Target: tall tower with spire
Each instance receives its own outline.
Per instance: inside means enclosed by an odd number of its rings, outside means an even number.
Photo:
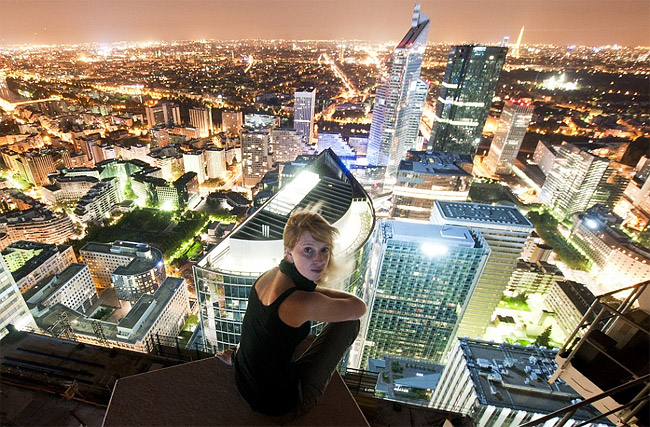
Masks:
[[[515,58],[519,58],[520,52],[520,46],[524,31],[525,26],[522,26],[515,45],[512,50],[512,56]]]
[[[416,4],[413,14],[411,27],[395,49],[388,67],[389,72],[380,77],[375,99],[367,153],[368,164],[376,166],[386,166],[386,181],[394,180],[399,163],[404,158],[406,153],[413,145],[418,135],[419,125],[429,84],[419,78],[430,22],[428,17],[420,12],[420,4]]]

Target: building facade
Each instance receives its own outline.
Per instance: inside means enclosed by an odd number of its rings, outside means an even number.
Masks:
[[[460,45],[451,47],[448,59],[447,66],[437,101],[432,132],[429,142],[429,148],[438,151],[457,152],[475,155],[494,95],[499,76],[505,62],[507,47],[471,45]]]
[[[519,294],[537,294],[546,295],[553,285],[564,280],[564,276],[557,266],[548,263],[544,261],[528,262],[519,260],[513,270],[508,285],[508,291]]]
[[[0,257],[0,339],[8,334],[7,326],[12,325],[19,330],[30,328],[36,329],[36,325],[33,318],[17,285],[3,258],[4,257]]]
[[[487,158],[487,166],[489,171],[494,174],[501,175],[510,175],[529,123],[532,117],[534,105],[526,101],[515,99],[506,101],[493,138]]]
[[[316,99],[316,89],[307,89],[294,92],[294,129],[303,136],[306,143],[310,145],[314,135],[314,119]]]
[[[490,322],[493,312],[507,287],[510,276],[529,236],[534,227],[522,214],[516,207],[493,205],[465,202],[453,202],[437,200],[434,204],[431,216],[431,222],[440,225],[448,225],[468,227],[480,233],[490,247],[491,253],[487,263],[458,328],[456,336],[461,337],[466,336],[474,338],[482,336]]]
[[[268,129],[247,129],[241,132],[242,169],[243,181],[244,186],[251,187],[257,184],[267,172],[271,170],[273,161],[271,149],[271,131]]]
[[[35,317],[39,317],[39,313],[45,308],[59,303],[73,310],[83,313],[87,312],[98,299],[98,295],[89,269],[87,265],[78,263],[73,263],[58,274],[44,278],[24,294],[24,298]]]
[[[171,127],[181,125],[180,109],[178,105],[168,102],[161,102],[151,107],[145,107],[145,113],[149,129],[159,125]]]
[[[373,278],[371,285],[374,289],[372,302],[369,307],[370,317],[364,339],[361,367],[368,367],[368,358],[381,359],[385,355],[396,356],[439,363],[446,359],[451,340],[455,334],[490,253],[489,247],[481,236],[464,227],[449,227],[392,220],[380,220],[374,242],[371,262]]]
[[[212,126],[212,110],[210,106],[205,108],[190,108],[189,110],[190,124],[198,130],[201,138],[210,136],[212,133],[213,124]]]

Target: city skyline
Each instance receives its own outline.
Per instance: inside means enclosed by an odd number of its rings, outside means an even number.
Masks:
[[[415,1],[359,0],[348,2],[338,0],[299,2],[295,0],[278,0],[262,2],[251,0],[234,3],[222,1],[193,0],[182,2],[140,0],[131,2],[120,0],[110,2],[63,0],[45,1],[33,0],[2,0],[3,13],[0,17],[0,45],[27,44],[52,44],[107,43],[122,41],[138,41],[267,39],[308,40],[360,40],[391,43],[399,39],[406,19],[393,19],[414,5]],[[607,0],[562,2],[554,0],[549,2],[519,2],[512,0],[501,0],[487,4],[472,0],[459,1],[421,1],[422,11],[431,16],[430,43],[497,43],[506,35],[513,43],[524,25],[522,44],[594,45],[647,46],[650,42],[646,29],[650,14],[650,3],[640,0],[626,0],[618,3],[618,7],[612,8]],[[627,25],[611,25],[612,22],[625,22]]]

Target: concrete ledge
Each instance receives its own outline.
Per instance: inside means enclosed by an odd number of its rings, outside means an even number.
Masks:
[[[262,426],[277,425],[273,419],[252,411],[248,405],[239,395],[236,389],[232,369],[215,358],[209,358],[117,380],[103,423],[104,427],[129,425],[150,426],[215,426],[219,425],[240,426]],[[323,426],[368,426],[366,419],[338,373],[335,373],[324,395],[318,405],[308,413],[286,425]]]

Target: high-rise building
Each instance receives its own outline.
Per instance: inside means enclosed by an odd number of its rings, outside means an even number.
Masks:
[[[510,175],[529,123],[532,117],[534,106],[528,102],[521,100],[508,100],[505,103],[487,158],[487,167],[491,173],[501,175]]]
[[[57,168],[66,167],[71,167],[70,152],[66,149],[47,149],[38,151],[28,152],[20,154],[12,163],[16,170],[25,181],[38,186],[41,186],[50,184],[48,175],[55,172]]]
[[[83,313],[87,312],[98,299],[98,295],[87,264],[73,263],[61,272],[55,275],[47,277],[38,283],[24,294],[24,298],[32,312],[37,318],[41,310],[59,303],[73,310]]]
[[[199,184],[202,184],[206,179],[206,170],[205,151],[196,150],[189,152],[183,152],[183,157],[184,173],[191,172],[196,173]]]
[[[507,287],[509,292],[513,292],[519,294],[539,294],[546,295],[552,286],[557,283],[564,280],[564,276],[557,266],[543,261],[527,262],[520,259],[516,265],[515,269],[513,270]]]
[[[212,133],[212,115],[211,106],[206,108],[190,108],[189,110],[190,124],[198,130],[199,130],[200,137],[209,137]]]
[[[371,200],[355,179],[330,150],[326,150],[297,174],[293,180],[284,186],[265,204],[250,216],[194,266],[194,276],[200,310],[202,334],[207,344],[221,350],[239,344],[242,320],[246,309],[249,292],[257,277],[278,264],[283,257],[282,233],[287,220],[292,211],[320,204],[320,212],[326,220],[339,229],[340,233],[334,245],[334,260],[345,260],[345,273],[332,286],[349,291],[368,301],[364,280],[369,254],[369,239],[374,227],[374,211]]]
[[[8,333],[7,326],[12,325],[19,330],[26,328],[31,328],[36,329],[36,325],[32,316],[24,300],[4,259],[0,255],[0,339]]]
[[[225,151],[223,148],[219,148],[212,146],[206,149],[204,153],[207,166],[206,170],[206,174],[208,179],[218,179],[222,178],[225,174],[226,170],[226,164]]]
[[[151,107],[147,106],[145,108],[145,112],[149,129],[159,125],[171,127],[181,125],[180,109],[178,105],[170,102],[160,102]]]
[[[472,179],[473,157],[467,154],[426,151],[409,151],[406,155],[406,159],[400,162],[396,182],[393,189],[391,217],[420,220],[428,222],[431,215],[431,210],[435,200],[466,201],[468,196]]]
[[[281,162],[294,161],[299,155],[306,154],[315,154],[313,146],[304,142],[302,136],[298,130],[290,129],[274,128],[271,132],[271,142],[273,157],[273,162]]]
[[[494,427],[516,427],[562,408],[569,406],[579,399],[579,394],[565,383],[557,383],[550,387],[547,381],[557,366],[553,360],[558,350],[534,346],[523,347],[516,344],[496,343],[462,338],[457,340],[431,399],[430,406],[439,409],[450,410],[470,416],[477,426]],[[575,425],[598,415],[598,411],[590,405],[577,411],[568,421],[567,425]],[[553,426],[560,425],[561,416],[557,416],[541,426]],[[594,427],[606,427],[606,424],[595,422],[587,425]]]
[[[629,180],[625,173],[619,170],[622,166],[608,159],[594,155],[587,148],[565,143],[557,149],[557,155],[552,168],[544,183],[540,196],[540,201],[551,208],[558,217],[563,220],[579,212],[583,212],[595,204],[602,204],[612,208],[620,199]]]
[[[436,200],[434,204],[431,216],[431,222],[436,224],[468,227],[479,232],[489,245],[491,249],[491,254],[465,311],[465,315],[460,322],[456,336],[460,337],[467,336],[473,338],[481,337],[485,331],[490,322],[492,314],[508,285],[509,279],[529,235],[533,231],[534,227],[522,214],[516,207],[483,204],[467,202],[453,202]]]
[[[240,111],[222,111],[222,131],[230,134],[237,135],[241,129],[243,125],[243,113]]]
[[[643,211],[648,215],[650,215],[650,159],[646,156],[642,156],[635,169],[636,173],[625,190],[626,197],[631,200],[633,205]]]
[[[389,66],[389,74],[380,77],[375,98],[367,152],[368,164],[374,166],[387,166],[386,178],[391,184],[395,179],[400,161],[404,159],[406,152],[412,148],[418,135],[418,130],[429,84],[420,79],[421,68],[430,21],[421,11],[418,3],[414,10],[411,27],[394,50]]]
[[[451,152],[459,152],[475,155],[482,131],[486,121],[499,76],[505,61],[507,51],[507,47],[468,45],[459,45],[451,48],[445,73],[437,100],[432,133],[429,142],[429,149]]]
[[[302,89],[304,90],[299,90],[294,93],[294,128],[303,136],[306,143],[311,144],[314,131],[314,121],[316,98],[316,89]]]
[[[360,364],[366,368],[369,358],[379,359],[386,355],[438,362],[446,360],[448,348],[462,318],[489,255],[490,248],[480,234],[463,227],[452,227],[393,220],[380,220],[374,240],[371,261],[371,286],[375,292],[369,311],[369,323],[363,333],[363,351]]]
[[[270,171],[273,161],[271,149],[271,131],[268,129],[248,129],[241,132],[242,171],[243,179],[243,185],[252,187],[257,184],[268,171]]]
[[[580,283],[569,281],[561,281],[552,285],[548,293],[545,298],[544,303],[548,311],[552,312],[557,325],[565,337],[569,337],[580,323],[585,315],[589,312],[591,322],[595,317],[593,310],[589,310],[596,298],[592,292],[584,285]]]
[[[106,288],[114,285],[116,294],[119,299],[136,301],[143,293],[153,293],[160,285],[166,276],[162,253],[158,249],[147,244],[122,241],[116,241],[112,243],[105,243],[89,242],[81,248],[80,253],[83,262],[88,264],[95,283],[98,288]]]

